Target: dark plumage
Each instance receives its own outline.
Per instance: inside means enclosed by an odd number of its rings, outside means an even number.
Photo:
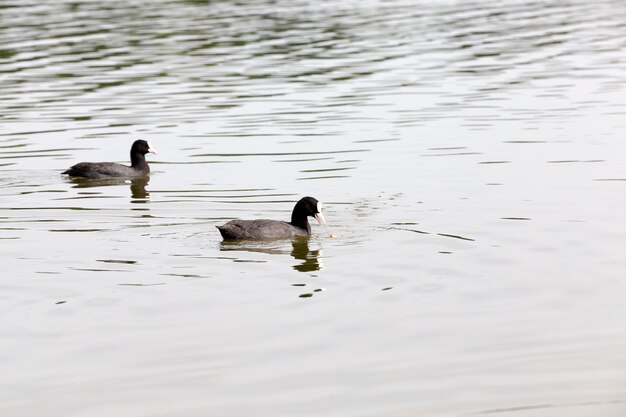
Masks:
[[[253,220],[233,220],[223,225],[217,227],[224,239],[268,239],[289,238],[297,236],[310,236],[311,230],[308,220],[308,216],[312,216],[317,220],[319,224],[324,224],[325,220],[322,214],[322,204],[312,197],[305,197],[297,202],[293,210],[290,222],[263,219]]]
[[[145,175],[149,173],[150,169],[145,159],[145,154],[150,153],[156,154],[155,150],[151,148],[148,142],[144,140],[138,140],[133,143],[130,152],[131,166],[126,166],[121,164],[108,162],[93,163],[91,162],[82,162],[75,165],[62,173],[74,177],[80,177],[92,179],[129,178],[133,178]]]

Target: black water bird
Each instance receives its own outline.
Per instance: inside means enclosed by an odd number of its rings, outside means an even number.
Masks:
[[[221,226],[216,226],[224,239],[272,239],[289,238],[297,236],[310,236],[311,232],[311,228],[308,219],[309,215],[317,220],[319,224],[324,224],[325,220],[322,214],[322,203],[312,197],[304,197],[297,202],[293,210],[290,222],[264,219],[250,220],[233,220]]]
[[[130,178],[134,178],[146,175],[151,171],[145,159],[147,153],[157,153],[146,140],[136,140],[133,144],[130,151],[131,166],[108,162],[99,162],[95,163],[89,162],[82,162],[72,166],[62,173],[74,177],[79,177],[93,179]]]

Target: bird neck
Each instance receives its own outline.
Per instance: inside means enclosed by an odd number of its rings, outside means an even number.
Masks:
[[[310,225],[308,221],[307,216],[296,212],[295,208],[292,213],[291,220],[290,224],[299,228],[306,230],[309,235],[311,231]]]
[[[131,153],[131,167],[145,172],[149,172],[149,167],[145,159],[145,155],[143,155],[139,153]]]

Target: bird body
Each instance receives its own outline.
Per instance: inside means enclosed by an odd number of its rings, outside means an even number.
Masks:
[[[310,216],[314,217],[320,224],[324,224],[325,220],[321,212],[321,203],[317,200],[311,197],[303,197],[294,207],[292,214],[291,222],[264,219],[250,220],[232,220],[223,225],[217,227],[224,239],[272,239],[289,238],[299,236],[309,237],[311,233],[311,229],[307,217]]]
[[[74,165],[62,173],[74,177],[80,177],[92,179],[129,178],[134,178],[146,175],[151,171],[145,159],[147,153],[157,153],[146,140],[138,140],[133,143],[130,153],[131,166],[124,165],[110,162],[82,162]]]
[[[95,163],[89,162],[83,162],[74,165],[62,173],[74,177],[80,177],[92,179],[123,178],[132,178],[145,175],[149,172],[149,168],[145,170],[138,170],[132,167],[116,163],[106,162]]]
[[[287,222],[267,219],[260,219],[256,220],[233,220],[223,225],[217,227],[221,234],[226,239],[270,239],[275,238],[278,234],[282,238],[301,236],[309,236],[310,231],[294,226]]]

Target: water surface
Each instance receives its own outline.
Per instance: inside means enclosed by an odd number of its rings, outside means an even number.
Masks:
[[[625,164],[626,14],[620,2],[354,1],[155,1],[151,2],[25,1],[0,3],[0,235],[2,274],[0,281],[0,414],[19,417],[55,414],[67,416],[468,416],[622,416],[626,411],[626,335],[624,331]],[[234,218],[288,218],[295,201],[307,194],[324,201],[327,226],[316,226],[310,240],[222,243],[215,226]],[[131,142],[138,138],[149,139],[160,155],[148,156],[153,172],[147,181],[84,182],[67,179],[59,173],[79,161],[126,161]]]

